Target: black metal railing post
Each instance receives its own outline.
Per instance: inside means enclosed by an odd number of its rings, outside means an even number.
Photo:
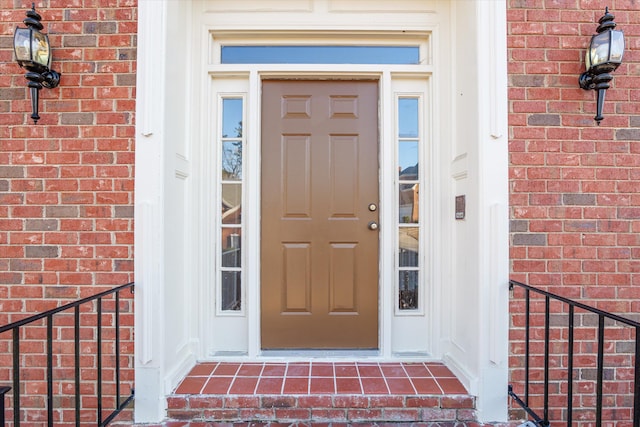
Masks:
[[[544,406],[543,417],[545,424],[549,425],[549,369],[550,337],[550,298],[547,294],[545,297],[545,320],[544,359]]]
[[[47,337],[46,347],[47,357],[47,423],[48,427],[53,427],[53,318],[51,314],[46,317]]]
[[[115,353],[116,353],[115,366],[115,372],[117,380],[116,383],[116,404],[118,405],[120,402],[120,346],[116,346]],[[115,294],[115,338],[116,342],[120,342],[119,302],[120,304],[119,292]]]
[[[102,299],[98,298],[96,301],[97,307],[97,353],[97,371],[98,375],[97,380],[97,411],[98,425],[101,425],[102,419],[102,350],[101,346],[102,342]]]
[[[19,332],[19,327],[12,328],[13,344],[13,403],[14,427],[20,427],[20,361]]]
[[[527,288],[525,291],[525,310],[526,314],[525,331],[525,397],[524,402],[528,407],[529,403],[529,393],[530,371],[530,293]]]
[[[575,310],[573,305],[569,305],[569,309],[568,330],[569,328],[568,343],[568,357],[567,376],[568,380],[567,393],[567,427],[571,427],[573,419],[573,372],[574,362],[573,358],[574,354],[574,342]]]
[[[636,326],[635,331],[635,358],[634,387],[634,394],[633,427],[640,427],[640,357],[639,359],[640,351],[640,326]]]
[[[0,386],[0,426],[5,426],[5,397],[6,393],[10,391],[11,387],[6,386],[2,386],[1,388]]]
[[[596,427],[602,427],[602,410],[603,388],[604,357],[604,321],[605,319],[603,314],[598,314],[598,320],[597,365],[596,395]]]
[[[80,388],[80,321],[80,306],[76,306],[74,309],[74,356],[75,364],[74,368],[75,382],[75,409],[76,427],[80,427],[80,410],[81,406],[80,401],[81,397]]]

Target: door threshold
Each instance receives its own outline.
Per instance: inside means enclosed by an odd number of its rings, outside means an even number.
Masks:
[[[337,350],[331,349],[284,349],[280,350],[262,350],[261,356],[267,358],[285,358],[289,360],[293,358],[300,359],[347,359],[351,360],[355,359],[378,358],[380,355],[380,351],[376,349],[368,350],[363,350],[349,349],[345,350],[341,349]]]

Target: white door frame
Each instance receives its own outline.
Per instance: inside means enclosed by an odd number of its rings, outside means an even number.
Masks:
[[[425,149],[421,151],[420,162],[429,173],[426,188],[430,188],[421,199],[421,213],[432,220],[423,230],[430,239],[429,248],[439,246],[442,227],[436,226],[437,210],[432,202],[440,192],[430,183],[437,180],[439,172],[437,147],[430,143],[439,132],[437,124],[431,127],[434,103],[430,94],[432,66],[426,65],[408,72],[401,67],[367,66],[367,72],[345,71],[346,67],[324,66],[320,72],[316,66],[284,71],[261,65],[252,65],[234,71],[233,76],[245,75],[249,76],[228,78],[228,73],[210,73],[210,91],[213,101],[223,96],[242,96],[246,101],[245,117],[248,124],[243,130],[249,148],[242,152],[246,154],[245,187],[254,191],[244,198],[244,213],[246,230],[244,244],[246,299],[244,303],[249,308],[240,313],[234,312],[205,317],[202,330],[214,330],[206,337],[214,342],[205,343],[205,353],[201,357],[242,356],[252,359],[261,357],[260,336],[260,210],[260,154],[261,102],[260,91],[262,80],[269,78],[294,78],[304,74],[306,78],[377,79],[380,87],[379,94],[380,223],[379,308],[379,351],[366,356],[384,359],[400,358],[440,358],[438,349],[431,348],[439,341],[430,339],[436,332],[434,324],[441,310],[432,284],[439,271],[437,259],[440,251],[421,248],[425,278],[420,294],[420,310],[399,314],[396,309],[397,295],[395,261],[397,242],[397,176],[395,172],[395,101],[400,94],[420,96],[425,137]],[[205,280],[201,284],[201,294],[207,295],[201,302],[201,311],[214,314],[211,304],[215,297],[210,284],[217,278],[203,259]],[[215,167],[202,167],[203,182],[215,182]],[[204,141],[214,141],[219,124],[209,123],[210,134]],[[402,331],[418,331],[424,335],[419,338],[400,337]],[[207,146],[197,157],[215,159]],[[200,199],[206,199],[205,195],[216,192],[205,185]],[[215,204],[211,204],[211,214],[205,214],[204,218],[213,217],[217,212]],[[202,119],[220,117],[219,113],[210,112]],[[214,231],[209,241],[220,241]],[[213,106],[221,104],[214,101]]]

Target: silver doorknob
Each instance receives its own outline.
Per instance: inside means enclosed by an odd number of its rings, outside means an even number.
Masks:
[[[372,221],[368,223],[368,228],[371,230],[377,230],[378,228],[378,223],[374,221]]]

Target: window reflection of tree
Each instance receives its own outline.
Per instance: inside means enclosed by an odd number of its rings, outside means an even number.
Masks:
[[[417,280],[417,271],[401,271],[400,273],[401,279],[399,295],[399,307],[401,310],[418,309],[418,304],[417,299],[418,295]]]
[[[418,178],[418,163],[414,166],[408,167],[402,171],[400,171],[399,178],[400,181],[415,181],[413,182],[404,182],[400,184],[399,193],[399,219],[401,223],[418,223],[418,202],[419,184],[416,182]]]
[[[243,161],[242,156],[242,140],[238,140],[234,141],[224,141],[222,153],[222,180],[241,180],[242,176],[242,166]],[[236,136],[231,138],[242,138],[242,122],[241,120],[235,130]],[[222,138],[230,138],[225,133]]]
[[[418,176],[419,166],[417,162],[416,164],[399,171],[399,211],[399,220],[401,224],[419,224],[419,189]],[[399,268],[417,268],[419,264],[419,228],[415,226],[401,226],[399,230]],[[418,278],[419,274],[417,270],[406,270],[402,269],[399,273],[399,309],[404,310],[418,309]]]
[[[241,208],[242,194],[242,183],[236,182],[242,180],[242,168],[243,164],[242,151],[242,120],[235,129],[235,134],[232,138],[241,138],[238,140],[224,141],[222,151],[222,181],[234,181],[233,183],[222,184],[222,213],[222,224],[242,225],[242,212]],[[236,311],[241,310],[242,303],[241,288],[241,271],[222,271],[222,311]],[[241,228],[233,228],[223,227],[222,232],[222,267],[241,268]],[[226,133],[223,138],[230,139]]]

